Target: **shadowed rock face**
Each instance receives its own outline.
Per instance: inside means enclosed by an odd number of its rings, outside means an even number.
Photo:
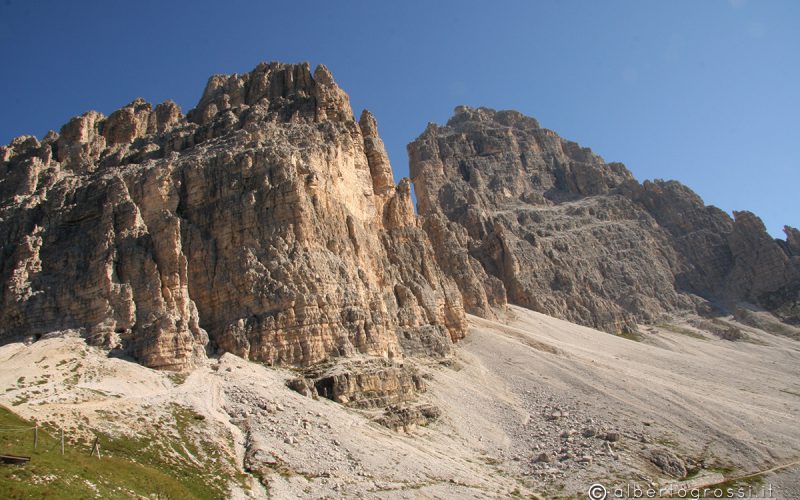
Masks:
[[[83,329],[93,342],[126,352],[148,366],[172,369],[187,368],[210,347],[260,361],[304,365],[335,357],[364,353],[394,358],[407,354],[444,355],[465,332],[465,319],[459,291],[437,266],[430,243],[413,214],[408,180],[395,185],[375,120],[367,111],[357,123],[347,97],[324,66],[272,64],[261,64],[248,74],[212,76],[197,107],[184,116],[171,101],[153,108],[140,99],[107,117],[95,112],[86,113],[40,141],[25,136],[0,149],[0,227],[2,287],[0,291],[0,341],[69,328]]]
[[[408,146],[412,179],[417,195],[419,212],[443,270],[457,282],[468,312],[491,317],[491,306],[509,302],[614,333],[636,328],[636,323],[656,320],[661,314],[694,309],[708,301],[731,308],[743,300],[767,308],[786,321],[796,321],[800,276],[797,229],[787,228],[787,242],[770,238],[759,218],[747,212],[737,212],[734,219],[715,207],[707,207],[690,189],[674,181],[637,182],[623,164],[607,163],[588,149],[561,138],[518,112],[459,107],[445,126],[430,125],[420,137]]]

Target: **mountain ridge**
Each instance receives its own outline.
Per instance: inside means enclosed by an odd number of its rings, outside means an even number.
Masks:
[[[420,137],[408,145],[412,178],[416,187],[420,215],[440,257],[440,264],[463,289],[468,312],[484,316],[507,295],[512,303],[615,333],[636,330],[636,322],[655,322],[663,312],[734,310],[743,302],[769,307],[787,321],[797,323],[797,295],[800,291],[800,259],[793,245],[798,231],[787,226],[787,240],[772,240],[758,217],[742,210],[732,218],[716,207],[705,205],[700,197],[678,181],[637,181],[622,163],[607,163],[592,151],[539,126],[539,122],[518,112],[459,106],[445,125],[430,124]],[[461,261],[457,270],[446,264]],[[448,241],[460,241],[455,249]],[[481,290],[480,282],[491,283]]]
[[[518,112],[460,106],[444,127],[432,123],[408,149],[420,217],[414,214],[409,180],[397,184],[374,116],[366,109],[356,121],[347,96],[324,65],[261,63],[249,73],[211,76],[196,106],[185,115],[171,100],[153,107],[140,98],[107,116],[90,110],[41,139],[23,135],[0,149],[0,239],[3,245],[0,339],[33,338],[55,330],[80,329],[92,342],[154,366],[181,370],[211,352],[229,352],[270,363],[311,364],[361,353],[391,358],[417,354],[443,357],[466,332],[464,311],[491,318],[508,302],[615,333],[637,330],[637,323],[654,323],[666,314],[764,308],[793,325],[798,322],[800,232],[787,226],[787,240],[770,239],[757,216],[739,211],[731,218],[676,181],[637,181],[622,163],[609,162]]]
[[[26,135],[0,148],[0,285],[0,419],[17,427],[1,441],[9,453],[29,453],[27,431],[42,432],[23,476],[4,468],[0,490],[14,497],[60,491],[68,495],[121,494],[248,498],[307,496],[486,498],[580,496],[599,478],[606,485],[717,484],[767,472],[785,497],[797,491],[797,355],[800,266],[800,232],[787,226],[785,240],[771,239],[756,215],[711,208],[679,181],[637,181],[622,163],[611,163],[518,112],[460,106],[446,125],[432,124],[408,147],[411,177],[396,182],[375,116],[366,109],[356,118],[346,95],[323,65],[262,63],[249,73],[211,76],[196,107],[185,114],[171,101],[154,106],[139,98],[108,116],[88,111],[40,140]],[[90,453],[98,443],[114,465],[108,476],[94,472],[107,468]],[[67,453],[54,461],[56,438],[65,430]],[[95,464],[87,468],[70,459],[79,455]],[[419,215],[411,203],[415,185]]]

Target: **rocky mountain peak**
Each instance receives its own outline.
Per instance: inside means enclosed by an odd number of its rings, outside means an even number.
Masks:
[[[0,149],[0,225],[2,288],[0,292],[0,340],[33,337],[57,330],[77,329],[93,343],[132,356],[152,368],[184,369],[209,352],[229,352],[262,362],[302,365],[361,354],[397,359],[409,355],[444,356],[467,329],[460,293],[437,266],[427,236],[416,224],[407,179],[396,186],[375,119],[368,111],[356,123],[347,94],[338,87],[329,70],[321,65],[312,74],[308,64],[263,63],[244,75],[212,75],[197,106],[185,116],[170,100],[154,108],[139,98],[107,117],[94,111],[78,116],[41,142],[32,137],[18,138]]]
[[[319,65],[312,74],[308,63],[296,64],[288,64],[274,62],[260,64],[248,74],[216,75],[210,77],[198,105],[188,114],[189,120],[200,125],[204,125],[220,112],[231,110],[238,114],[252,106],[257,106],[261,112],[273,115],[274,119],[283,121],[300,120],[321,122],[327,120],[334,121],[351,120],[353,114],[349,104],[349,98],[338,86],[329,70],[324,65]]]
[[[461,105],[454,108],[453,116],[447,122],[447,127],[457,127],[461,124],[465,124],[477,122],[493,122],[498,125],[526,129],[536,129],[540,128],[539,122],[534,118],[526,116],[517,111],[511,110],[502,110],[498,111],[490,108],[485,107],[473,108],[465,105]]]
[[[633,331],[640,322],[654,321],[664,314],[721,307],[735,309],[742,301],[767,307],[785,320],[795,321],[800,262],[791,256],[797,247],[796,231],[788,229],[786,243],[770,238],[759,218],[748,212],[736,212],[733,219],[717,208],[705,206],[699,196],[678,182],[656,180],[639,184],[622,163],[607,163],[592,151],[539,126],[538,122],[517,112],[459,106],[445,126],[431,125],[408,147],[411,173],[424,226],[434,244],[441,267],[459,284],[468,312],[491,316],[491,306],[508,302],[612,332]]]
[[[800,256],[800,230],[787,225],[788,226],[784,226],[784,232],[786,235],[786,240],[789,251],[792,256]]]

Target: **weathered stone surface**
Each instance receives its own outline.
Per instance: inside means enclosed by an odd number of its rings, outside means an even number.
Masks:
[[[491,316],[490,306],[508,302],[615,333],[635,329],[637,322],[652,322],[662,314],[694,309],[708,301],[734,310],[736,302],[745,301],[767,308],[786,321],[796,321],[800,276],[796,232],[788,227],[786,243],[770,238],[760,220],[748,213],[735,213],[735,220],[715,207],[707,207],[693,191],[674,181],[637,182],[621,163],[607,163],[588,149],[563,139],[518,112],[459,107],[445,126],[430,125],[418,139],[409,145],[410,165],[423,225],[433,244],[441,268],[457,282],[468,312]]]
[[[287,385],[292,389],[306,396],[327,398],[342,404],[361,409],[379,408],[412,400],[417,394],[426,390],[424,380],[411,368],[390,360],[376,358],[341,361],[332,367],[316,373],[307,373],[306,376],[288,381]]]
[[[699,295],[734,312],[740,302],[755,304],[772,312],[783,321],[797,323],[800,318],[800,260],[794,252],[792,239],[796,231],[786,226],[787,241],[776,240],[768,234],[761,220],[749,211],[735,212],[733,219],[714,206],[705,206],[700,198],[686,187],[675,181],[645,182],[642,186],[628,185],[623,191],[645,207],[671,235],[670,242],[682,258],[682,267],[676,275],[676,283],[679,289]]]
[[[429,404],[415,404],[413,405],[391,405],[385,409],[384,414],[375,419],[376,422],[386,427],[396,431],[402,430],[407,432],[417,426],[426,426],[437,420],[441,417],[441,410],[436,406]]]
[[[74,118],[62,127],[58,140],[54,149],[56,158],[64,168],[71,169],[78,173],[94,168],[98,159],[105,149],[106,145],[106,139],[101,133],[99,124],[104,120],[104,115],[91,111]]]
[[[102,128],[102,134],[105,138],[108,145],[123,144],[131,143],[138,138],[143,137],[152,131],[150,118],[152,109],[151,105],[139,97],[127,106],[111,114],[104,122]]]
[[[348,98],[323,66],[311,74],[310,66],[269,63],[243,75],[212,76],[197,107],[184,117],[173,102],[162,103],[154,109],[140,98],[106,118],[94,111],[76,118],[41,142],[28,136],[0,149],[0,227],[2,286],[0,293],[0,339],[5,340],[70,328],[82,328],[93,341],[130,354],[149,366],[181,370],[211,348],[270,363],[307,364],[360,353],[398,359],[407,354],[445,355],[466,329],[459,290],[437,267],[429,241],[414,216],[408,181],[395,186],[374,118],[365,112],[360,126],[353,117]]]
[[[382,196],[393,191],[394,185],[393,174],[385,148],[383,141],[378,134],[377,122],[371,112],[365,109],[362,113],[359,121],[359,125],[364,139],[364,145],[372,178],[374,194]]]
[[[800,256],[800,230],[789,226],[784,226],[784,232],[787,237],[786,242],[786,246],[790,255],[795,256]]]
[[[678,478],[684,478],[687,474],[687,470],[684,461],[679,458],[671,452],[662,448],[656,448],[654,449],[648,450],[647,455],[650,461],[655,465],[663,472],[671,476]]]
[[[778,289],[786,283],[787,277],[796,282],[800,277],[800,269],[786,251],[769,236],[762,221],[749,211],[734,212],[734,224],[728,239],[731,249],[733,265],[727,277],[725,292],[728,297],[733,298],[743,297],[758,302],[761,297]]]

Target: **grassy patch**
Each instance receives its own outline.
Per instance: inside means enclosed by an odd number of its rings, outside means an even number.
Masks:
[[[726,492],[730,489],[737,493],[741,487],[744,491],[748,491],[751,487],[754,490],[764,484],[764,476],[759,473],[739,479],[733,479],[708,487],[712,489],[720,489]]]
[[[20,396],[12,402],[12,406],[18,406],[25,403],[29,401],[30,398],[27,396]]]
[[[173,372],[168,374],[169,379],[176,385],[182,385],[186,381],[188,377],[188,373],[180,372]]]
[[[662,323],[662,324],[655,325],[659,328],[664,329],[669,331],[675,333],[701,340],[707,340],[707,338],[700,334],[690,329],[670,324]]]
[[[678,443],[675,441],[667,437],[661,437],[654,439],[654,442],[660,445],[669,449],[674,449],[678,447]]]
[[[731,475],[735,470],[734,468],[729,466],[715,465],[711,465],[707,467],[707,471],[714,472],[721,474],[725,476]]]
[[[632,331],[627,331],[627,330],[617,335],[619,337],[629,340],[639,342],[641,342],[644,338],[640,333]]]
[[[708,332],[723,340],[732,341],[747,341],[749,338],[740,328],[727,322],[717,318],[713,318],[709,320],[705,319],[697,320],[692,320],[691,324],[697,328]]]
[[[38,447],[33,449],[33,423],[23,419],[0,406],[0,429],[17,429],[12,432],[0,432],[0,453],[30,456],[32,461],[24,465],[0,465],[0,497],[9,499],[40,498],[74,499],[95,497],[102,498],[137,497],[214,499],[227,497],[227,485],[233,469],[219,450],[215,450],[217,461],[211,460],[212,456],[197,448],[191,459],[172,450],[181,450],[183,432],[189,433],[189,422],[179,423],[179,436],[161,435],[142,438],[98,434],[102,457],[90,456],[92,442],[65,443],[65,455],[61,455],[57,434],[40,427]],[[179,422],[186,416],[181,415],[175,419]],[[212,445],[204,444],[211,452]]]
[[[70,376],[64,379],[64,383],[71,386],[77,385],[80,380],[79,370],[82,366],[81,363],[77,363],[69,370]]]

